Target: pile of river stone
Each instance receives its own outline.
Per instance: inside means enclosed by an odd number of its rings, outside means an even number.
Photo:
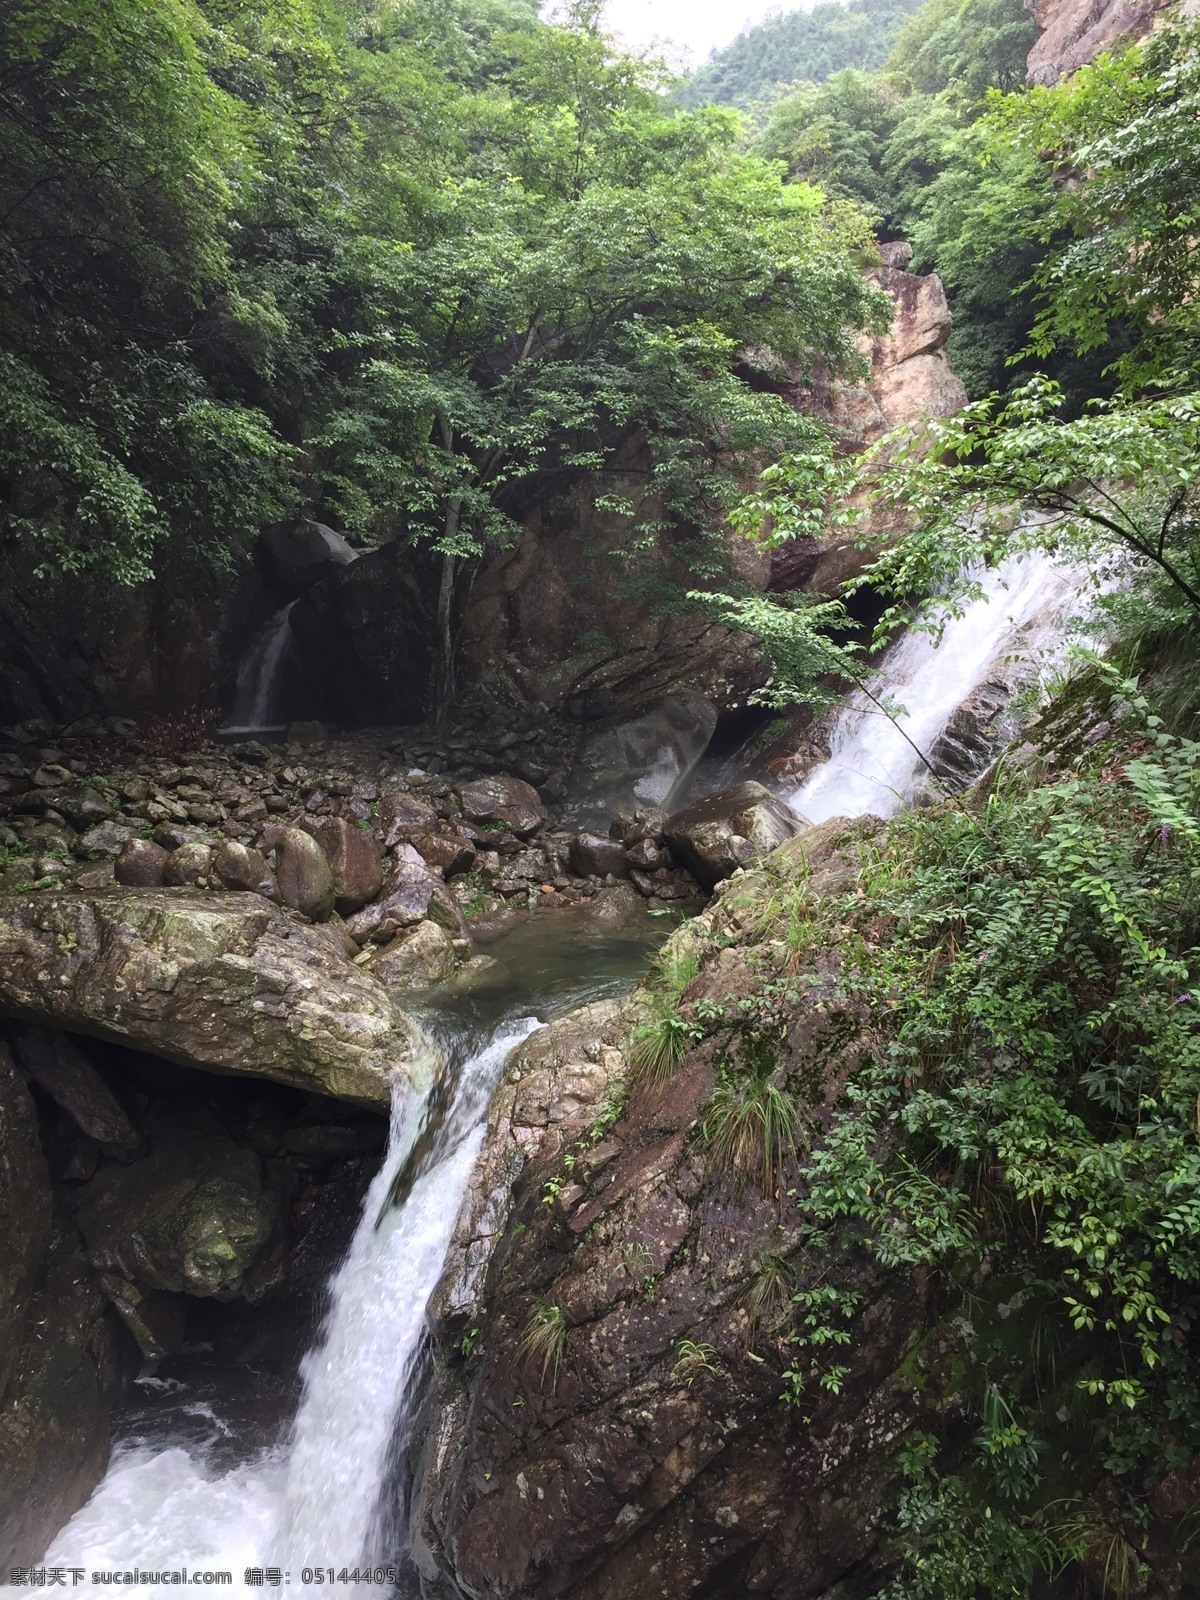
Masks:
[[[438,982],[469,947],[470,927],[512,910],[580,903],[606,886],[627,885],[654,908],[696,897],[697,883],[664,841],[668,819],[655,808],[615,819],[607,835],[555,829],[537,789],[509,774],[452,780],[408,767],[399,743],[383,734],[365,734],[312,751],[299,745],[213,744],[173,760],[140,751],[132,725],[113,722],[89,737],[28,738],[28,730],[10,730],[0,746],[0,894],[75,886],[82,889],[183,887],[258,894],[311,923],[331,925],[353,956],[390,988]]]

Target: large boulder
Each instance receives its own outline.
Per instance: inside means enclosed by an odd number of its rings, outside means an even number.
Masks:
[[[709,744],[717,723],[718,710],[711,700],[694,691],[682,690],[665,697],[638,718],[610,726],[586,740],[572,769],[570,783],[573,794],[609,813],[629,813],[648,806],[667,807],[680,796]]]
[[[300,912],[314,922],[325,921],[334,910],[337,892],[333,871],[320,845],[311,834],[297,827],[286,827],[280,831],[276,844],[276,872],[280,894],[285,904]]]
[[[700,883],[709,888],[795,835],[804,823],[760,783],[747,781],[700,801],[667,819],[665,839],[680,862],[690,869]]]
[[[547,811],[536,789],[519,778],[504,776],[489,776],[465,784],[460,791],[463,814],[469,821],[482,824],[500,824],[519,836],[526,837],[536,832],[546,821]]]
[[[395,938],[383,948],[370,964],[369,971],[389,992],[431,987],[445,980],[454,970],[457,958],[452,938],[446,930],[431,921],[424,921],[411,931]]]
[[[256,554],[258,563],[270,588],[284,599],[294,599],[355,560],[358,553],[335,530],[317,521],[303,519],[296,522],[276,524],[264,530],[259,539]]]
[[[388,1104],[392,1084],[404,1079],[415,1057],[419,1037],[413,1023],[395,1008],[382,988],[315,931],[301,927],[258,897],[178,889],[0,896],[0,1012],[120,1043],[184,1064],[218,1072],[254,1075],[381,1109]]]
[[[81,1190],[76,1213],[91,1265],[101,1272],[149,1289],[225,1299],[240,1295],[254,1299],[281,1283],[286,1208],[280,1190],[264,1179],[259,1156],[235,1143],[213,1114],[203,1107],[182,1105],[160,1111],[146,1123],[153,1148],[147,1157],[125,1166],[105,1165]]]
[[[348,915],[360,909],[379,894],[383,883],[382,858],[379,842],[367,825],[359,826],[355,820],[340,815],[308,819],[302,825],[319,843],[331,870],[335,897],[334,908],[340,915]]]

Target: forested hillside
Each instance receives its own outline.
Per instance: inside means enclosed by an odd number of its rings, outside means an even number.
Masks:
[[[449,612],[458,563],[511,536],[537,495],[603,469],[612,446],[635,431],[653,446],[659,507],[697,529],[711,528],[749,450],[778,449],[810,427],[767,381],[750,381],[739,352],[769,348],[801,372],[851,359],[854,332],[880,316],[857,265],[869,223],[742,147],[732,114],[669,109],[654,70],[609,51],[590,0],[579,0],[565,26],[544,25],[526,0],[422,0],[364,5],[357,0],[120,0],[116,2],[16,0],[0,17],[0,362],[0,537],[37,552],[46,572],[90,569],[127,583],[147,578],[171,538],[228,562],[267,524],[295,510],[326,519],[365,544],[398,537],[441,560],[441,612]],[[630,543],[655,542],[630,511]]]
[[[683,102],[692,106],[709,102],[744,107],[771,97],[778,87],[801,79],[819,82],[844,69],[870,70],[884,65],[902,22],[918,8],[918,0],[827,0],[808,9],[783,11],[746,30],[691,74],[680,96]]]

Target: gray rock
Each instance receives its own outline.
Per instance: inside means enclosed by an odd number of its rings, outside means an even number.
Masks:
[[[223,1299],[243,1294],[255,1299],[282,1281],[285,1209],[281,1193],[264,1179],[259,1156],[234,1143],[216,1118],[204,1108],[170,1108],[147,1123],[152,1141],[151,1155],[127,1166],[104,1166],[80,1192],[76,1212],[91,1265],[145,1288]]]
[[[212,871],[224,887],[231,890],[258,893],[270,899],[278,898],[278,887],[262,853],[234,840],[226,840],[218,849],[212,863]]]
[[[610,873],[619,877],[626,877],[630,874],[625,847],[618,840],[587,833],[573,836],[569,848],[569,858],[571,870],[581,876],[595,875],[604,877]]]
[[[96,1036],[200,1069],[263,1077],[376,1108],[388,1105],[392,1083],[404,1080],[417,1053],[417,1029],[372,979],[322,940],[259,897],[180,889],[86,893],[70,890],[0,897],[0,1010],[49,1027]]]
[[[24,1030],[15,1038],[14,1049],[20,1066],[34,1082],[72,1118],[79,1130],[97,1143],[106,1154],[124,1162],[133,1159],[144,1150],[144,1140],[110,1089],[76,1044],[67,1034],[37,1028]]]
[[[538,830],[546,820],[547,812],[536,789],[519,778],[504,776],[491,776],[468,783],[460,790],[463,813],[467,820],[478,823],[501,823],[520,836],[529,836]]]
[[[424,921],[410,932],[394,939],[380,951],[369,966],[370,973],[391,993],[417,988],[427,988],[443,981],[453,972],[456,962],[456,954],[450,933],[432,921]]]
[[[136,835],[137,830],[132,824],[110,820],[99,823],[87,830],[78,840],[75,848],[77,853],[87,859],[96,859],[106,856],[116,856],[127,841]]]
[[[283,902],[316,922],[326,920],[333,910],[336,898],[336,888],[332,870],[321,847],[310,834],[296,827],[285,827],[280,832],[276,846],[276,875]]]
[[[165,880],[165,871],[171,854],[151,839],[131,838],[121,848],[114,865],[114,874],[117,883],[127,887],[150,888],[161,886]]]
[[[357,558],[357,553],[334,529],[315,521],[306,519],[292,523],[280,523],[264,530],[258,541],[256,556],[270,587],[283,598],[293,599]]]
[[[178,886],[194,885],[201,879],[207,879],[212,865],[213,851],[207,843],[192,842],[182,844],[169,855],[163,871],[163,881],[165,885]]]
[[[102,796],[93,789],[85,787],[74,787],[63,789],[38,790],[26,797],[26,806],[42,811],[55,810],[77,829],[84,829],[111,819],[112,809]]]
[[[710,888],[736,870],[770,851],[799,832],[803,823],[760,783],[745,782],[703,800],[669,818],[664,836],[672,851],[705,888]]]
[[[385,793],[379,804],[377,827],[383,847],[389,849],[403,841],[410,841],[437,828],[439,817],[433,805],[419,797],[402,791]]]

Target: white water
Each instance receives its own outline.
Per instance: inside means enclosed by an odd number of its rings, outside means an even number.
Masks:
[[[961,703],[1003,663],[1017,658],[1029,667],[1046,666],[1062,657],[1068,617],[1078,606],[1078,574],[1037,553],[1014,557],[982,576],[983,594],[956,619],[948,620],[939,639],[927,633],[909,632],[888,651],[869,690],[878,698],[904,708],[893,721],[861,693],[852,696],[837,716],[831,732],[831,754],[787,800],[792,809],[815,824],[832,816],[893,815],[914,797],[928,773],[920,754],[928,753]]]
[[[292,642],[290,615],[294,601],[273,614],[248,647],[239,666],[235,696],[226,732],[252,733],[269,730],[279,725],[278,687],[281,669]]]
[[[298,1591],[303,1567],[392,1565],[402,1552],[381,1549],[383,1505],[392,1443],[420,1364],[428,1300],[436,1285],[470,1172],[483,1137],[487,1106],[508,1051],[539,1024],[528,1019],[507,1025],[463,1064],[440,1126],[436,1120],[437,1092],[397,1097],[386,1158],[368,1193],[352,1244],[331,1285],[331,1305],[320,1340],[305,1361],[303,1395],[289,1444],[227,1471],[213,1470],[202,1450],[137,1447],[117,1452],[102,1485],[56,1538],[43,1563],[48,1567],[84,1568],[89,1578],[73,1592],[112,1593],[89,1579],[98,1571],[231,1570],[235,1581],[220,1593],[262,1597],[264,1590],[243,1585],[244,1568],[278,1566]],[[164,1586],[122,1586],[122,1594],[165,1595],[175,1591]],[[411,1178],[411,1187],[400,1205],[390,1204],[393,1184]],[[424,1149],[409,1163],[419,1136]]]

